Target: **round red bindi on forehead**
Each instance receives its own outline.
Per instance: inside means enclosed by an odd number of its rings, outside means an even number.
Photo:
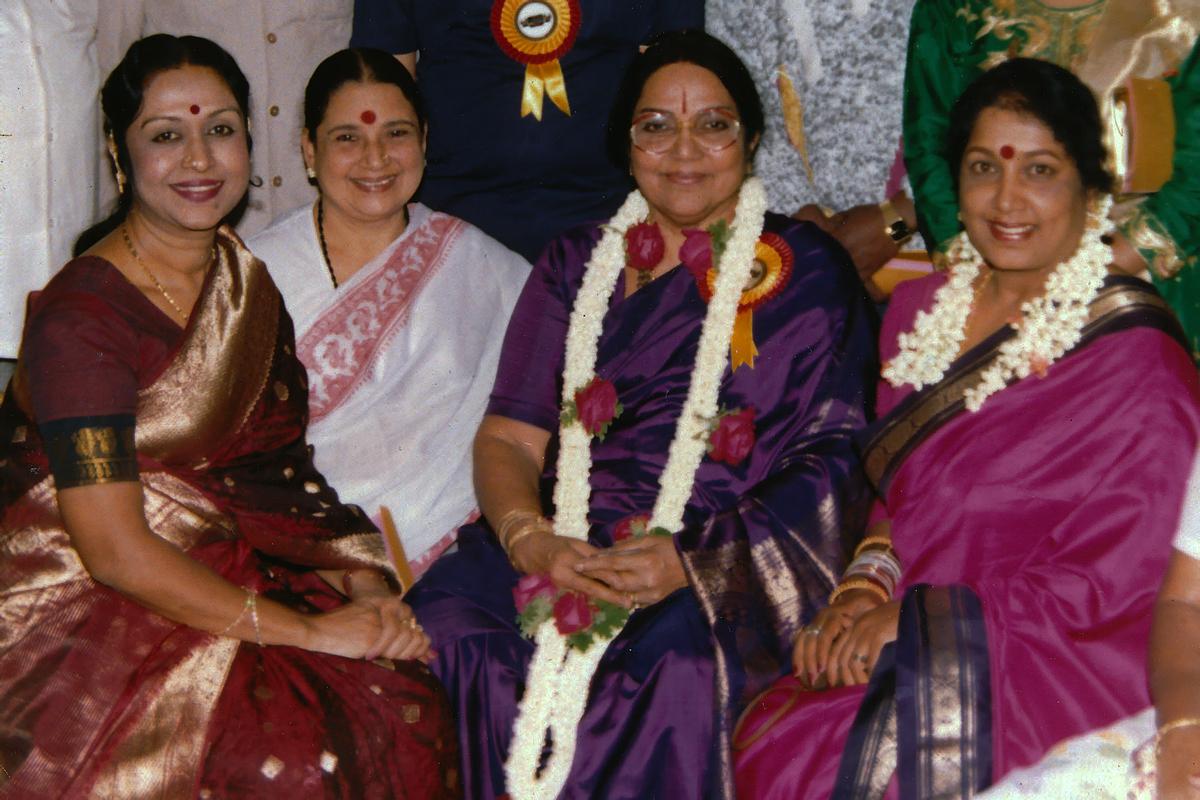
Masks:
[[[374,123],[377,117],[374,111],[367,109],[360,114],[360,118],[363,123],[368,125]]]
[[[1002,158],[1007,159],[1005,160],[1011,159],[1015,156],[1015,152],[1014,148],[1010,145],[1005,144],[1001,147],[999,152]]]
[[[200,112],[200,106],[196,104],[192,104],[189,109],[190,113],[193,115],[198,115]]]

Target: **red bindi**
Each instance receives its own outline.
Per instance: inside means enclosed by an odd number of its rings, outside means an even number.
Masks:
[[[195,104],[190,106],[189,110],[192,115],[198,115],[200,112],[200,107]]]
[[[999,150],[1001,157],[1007,160],[1013,158],[1015,154],[1014,148],[1010,145],[1005,144]]]
[[[374,111],[370,110],[366,110],[361,113],[360,118],[363,123],[368,125],[374,123],[376,119],[376,115]]]

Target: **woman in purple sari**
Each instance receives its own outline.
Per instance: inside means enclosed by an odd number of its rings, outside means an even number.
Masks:
[[[1098,112],[1089,91],[1069,72],[1045,62],[1016,58],[983,75],[956,105],[946,151],[959,166],[958,188],[965,233],[955,244],[951,271],[905,285],[894,296],[880,340],[885,363],[878,399],[880,417],[864,452],[864,464],[881,497],[872,525],[833,600],[796,639],[793,676],[781,680],[750,707],[735,736],[738,791],[748,797],[968,797],[1010,770],[1035,761],[1057,741],[1122,718],[1148,703],[1145,659],[1155,594],[1166,568],[1200,426],[1197,379],[1178,324],[1156,292],[1142,280],[1108,275],[1112,249],[1102,236],[1109,203]]]
[[[571,231],[548,248],[527,283],[507,333],[496,386],[475,444],[476,491],[485,519],[461,529],[457,551],[438,561],[408,596],[438,655],[432,665],[458,709],[466,792],[470,797],[523,796],[505,772],[520,700],[525,717],[543,697],[529,670],[536,646],[519,629],[513,591],[522,575],[549,574],[558,596],[554,627],[564,634],[580,626],[570,598],[600,640],[603,621],[633,611],[598,661],[577,725],[552,736],[555,753],[574,743],[559,797],[718,797],[733,792],[729,735],[740,706],[785,669],[792,637],[823,602],[843,559],[842,531],[853,524],[862,494],[850,436],[864,424],[864,396],[873,362],[868,311],[852,268],[841,249],[814,226],[765,212],[761,183],[746,176],[763,125],[760,103],[746,69],[724,45],[701,32],[663,36],[638,58],[624,82],[608,131],[615,156],[628,166],[639,188],[610,224]],[[688,409],[711,351],[720,354],[710,387],[719,402],[703,420],[699,451],[680,488],[669,479],[685,423],[698,421]],[[577,328],[595,319],[594,377],[587,391],[571,391]],[[654,536],[624,538],[670,495],[680,497],[678,519]],[[584,433],[584,473],[561,469],[579,429],[600,434],[590,446]],[[585,498],[575,535],[567,532],[568,483],[582,483]],[[726,328],[705,340],[714,319],[728,297]],[[532,739],[535,762],[543,740],[539,728]],[[613,280],[594,278],[604,264]]]

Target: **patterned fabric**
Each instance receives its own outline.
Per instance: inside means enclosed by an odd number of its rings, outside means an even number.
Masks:
[[[523,259],[464,221],[415,204],[409,206],[410,223],[399,238],[336,290],[329,280],[309,205],[294,211],[248,242],[272,273],[296,326],[297,354],[309,374],[309,441],[315,446],[315,463],[345,499],[363,507],[378,522],[381,507],[388,507],[415,575],[452,542],[454,531],[477,512],[471,474],[471,446],[487,401],[509,316],[530,267]]]
[[[91,578],[72,546],[58,511],[56,487],[63,474],[51,472],[44,443],[61,420],[79,432],[71,420],[134,412],[138,473],[150,530],[230,582],[307,614],[334,608],[345,601],[314,570],[360,568],[391,570],[381,538],[359,509],[342,504],[314,467],[304,438],[305,372],[295,357],[290,323],[265,268],[227,230],[218,240],[218,255],[186,329],[181,330],[108,262],[91,256],[71,261],[33,302],[19,369],[0,412],[0,797],[30,799],[101,797],[141,798],[286,796],[305,797],[455,797],[456,752],[441,689],[426,668],[414,662],[384,666],[286,647],[261,647],[174,623]]]

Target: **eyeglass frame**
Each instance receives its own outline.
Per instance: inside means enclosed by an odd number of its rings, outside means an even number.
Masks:
[[[684,130],[693,131],[693,120],[709,112],[715,112],[726,117],[727,111],[719,106],[715,106],[696,112],[680,126],[675,136],[663,150],[655,151],[636,145],[634,132],[637,127],[639,117],[635,116],[635,121],[631,123],[629,130],[630,145],[646,153],[653,155],[662,155],[677,145],[680,136]],[[695,138],[696,145],[708,153],[718,153],[736,144],[741,137],[742,131],[742,123],[735,113],[728,113],[727,119],[734,124],[734,137],[729,143],[716,148],[709,148],[702,143],[699,138]],[[678,121],[678,117],[672,112],[649,111],[639,116],[643,118],[650,116],[670,116]]]

